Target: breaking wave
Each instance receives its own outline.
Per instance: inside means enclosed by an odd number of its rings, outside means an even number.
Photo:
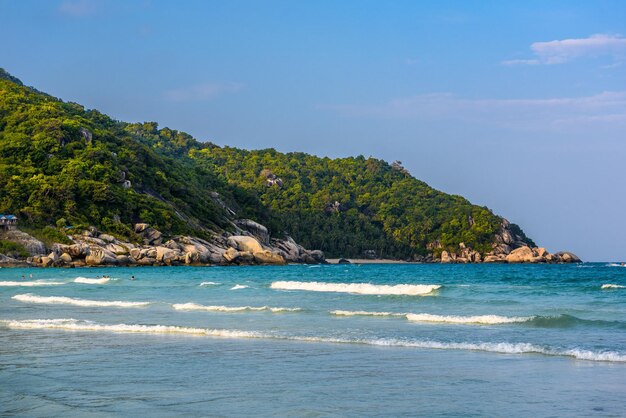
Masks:
[[[56,285],[61,285],[66,284],[63,282],[52,282],[30,281],[25,281],[21,282],[17,281],[0,281],[0,286],[4,286],[27,287],[45,286]]]
[[[333,310],[335,311],[330,311],[330,314],[340,316],[379,316],[383,317],[400,316],[404,316],[407,314],[401,313],[384,312],[360,311]]]
[[[31,294],[19,294],[12,297],[12,299],[27,303],[50,304],[59,304],[80,306],[87,307],[117,307],[130,308],[143,307],[149,305],[149,302],[137,302],[115,301],[103,301],[79,299],[56,296],[39,296]]]
[[[409,313],[405,315],[409,321],[420,322],[432,322],[458,324],[501,324],[526,322],[532,319],[532,317],[511,317],[495,315],[460,316],[450,315],[436,315],[424,313],[416,314]]]
[[[574,316],[563,314],[555,316],[534,316],[514,317],[495,315],[480,315],[468,316],[446,315],[439,315],[424,313],[400,313],[388,312],[335,310],[328,313],[339,316],[365,316],[405,318],[410,321],[416,322],[433,323],[479,325],[518,324],[528,326],[546,328],[567,328],[582,325],[586,325],[596,327],[611,327],[615,328],[626,329],[626,323],[618,321],[583,319]]]
[[[192,303],[187,303],[183,304],[173,304],[172,307],[177,310],[194,311],[228,312],[262,311],[269,311],[274,313],[289,312],[294,312],[301,311],[301,308],[287,308],[281,307],[259,306],[261,307],[243,306],[234,307],[226,306],[209,306]]]
[[[82,277],[77,277],[74,281],[75,283],[92,284],[104,284],[110,281],[110,278],[98,278],[98,279]]]
[[[204,286],[219,285],[220,283],[209,281],[205,282],[201,282],[199,286],[204,287]]]
[[[626,286],[622,285],[612,284],[603,284],[601,287],[601,289],[617,289],[626,288]]]
[[[111,325],[73,319],[37,319],[35,320],[7,320],[1,321],[5,326],[15,329],[54,329],[76,331],[114,332],[125,333],[182,334],[214,337],[237,338],[273,339],[308,342],[351,344],[359,344],[392,347],[402,347],[431,349],[480,351],[507,354],[539,354],[551,356],[571,357],[580,360],[626,363],[626,354],[613,351],[594,351],[577,348],[565,349],[552,348],[528,343],[484,342],[445,342],[429,340],[371,339],[294,336],[281,335],[250,331],[198,328],[163,325],[115,324]]]
[[[367,283],[335,283],[313,282],[281,281],[276,281],[271,284],[271,289],[292,290],[300,290],[322,292],[331,292],[348,293],[370,295],[401,295],[418,296],[427,295],[440,288],[440,285],[411,285],[407,284],[391,285],[375,285]]]
[[[246,285],[244,285],[237,284],[230,289],[231,290],[238,290],[248,288],[250,287]]]

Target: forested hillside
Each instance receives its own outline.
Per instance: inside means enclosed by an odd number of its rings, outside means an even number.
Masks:
[[[155,122],[129,124],[113,120],[107,116],[74,103],[67,103],[28,87],[2,70],[0,74],[0,213],[15,213],[29,228],[38,229],[51,225],[61,233],[71,227],[78,228],[93,225],[105,231],[133,239],[132,223],[147,222],[169,235],[184,233],[206,238],[233,228],[231,221],[242,218],[252,219],[267,226],[274,236],[291,235],[305,247],[325,250],[328,256],[361,256],[368,250],[380,257],[410,258],[447,249],[455,251],[461,242],[484,253],[490,251],[496,235],[501,229],[502,219],[484,207],[473,205],[464,198],[439,192],[411,176],[399,163],[389,164],[381,160],[361,156],[336,159],[322,158],[302,153],[281,153],[271,149],[249,151],[197,141],[188,134],[166,128],[160,130]]]

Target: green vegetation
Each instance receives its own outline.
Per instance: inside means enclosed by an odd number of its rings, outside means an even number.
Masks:
[[[29,256],[28,252],[24,246],[18,243],[13,242],[4,240],[0,240],[0,253],[12,258],[24,258]]]
[[[209,238],[213,233],[232,228],[231,220],[249,218],[266,225],[274,236],[289,234],[306,247],[324,250],[328,256],[362,256],[365,250],[375,250],[378,256],[405,258],[457,248],[460,241],[482,252],[489,251],[502,220],[486,208],[473,205],[463,198],[439,192],[411,176],[398,162],[391,164],[372,158],[357,157],[336,159],[322,158],[302,153],[281,153],[271,149],[250,151],[198,142],[188,134],[167,128],[159,129],[155,122],[129,124],[113,120],[95,110],[86,110],[76,103],[66,103],[26,86],[4,71],[0,71],[0,212],[18,214],[21,223],[41,231],[49,239],[62,241],[66,229],[71,230],[93,225],[104,231],[133,240],[132,223],[148,222],[167,235],[188,234]]]

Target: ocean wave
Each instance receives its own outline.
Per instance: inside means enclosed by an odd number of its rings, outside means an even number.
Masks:
[[[580,360],[626,363],[626,353],[611,351],[593,351],[580,348],[566,348],[560,349],[547,347],[529,343],[485,342],[445,342],[428,340],[370,339],[356,339],[324,337],[300,336],[292,336],[251,331],[198,328],[167,325],[117,324],[102,324],[90,321],[71,319],[37,319],[33,320],[5,320],[0,322],[9,328],[18,329],[57,329],[62,330],[130,333],[173,334],[183,334],[214,337],[237,338],[272,339],[307,342],[372,345],[376,346],[450,350],[480,351],[507,354],[539,354],[551,356],[569,357]]]
[[[330,314],[340,316],[379,316],[383,317],[400,316],[404,316],[407,314],[401,313],[384,312],[368,311],[353,311],[339,310],[330,311]]]
[[[74,279],[75,284],[76,283],[89,284],[104,284],[110,281],[110,278],[96,278],[98,279],[82,277],[78,277]]]
[[[622,285],[614,284],[603,284],[601,287],[601,289],[619,289],[626,288],[626,286]]]
[[[424,313],[416,314],[410,313],[405,315],[409,321],[418,322],[435,322],[440,323],[463,324],[501,324],[525,322],[533,318],[531,317],[511,317],[495,315],[458,316],[454,315],[436,315]]]
[[[227,306],[209,306],[192,303],[187,303],[183,304],[173,304],[172,307],[177,310],[196,311],[228,312],[262,311],[269,311],[274,313],[287,312],[294,312],[301,311],[301,308],[290,308],[278,307],[262,306],[258,307],[246,306],[233,307]]]
[[[248,288],[250,287],[246,285],[244,285],[237,284],[230,289],[231,290],[238,290]]]
[[[57,285],[62,285],[66,283],[62,282],[53,282],[31,281],[0,281],[0,286],[24,287],[46,286]]]
[[[149,305],[149,302],[137,302],[115,301],[105,301],[89,300],[58,296],[39,296],[31,294],[19,294],[12,297],[12,299],[27,303],[50,304],[57,304],[72,305],[86,307],[119,307],[128,308],[143,307]]]
[[[411,285],[407,284],[391,285],[375,285],[367,283],[335,283],[313,282],[281,281],[276,281],[271,284],[271,289],[292,290],[300,290],[322,292],[329,292],[348,293],[370,295],[399,295],[420,296],[427,295],[440,288],[440,285]]]
[[[160,325],[122,324],[115,324],[111,325],[82,320],[71,319],[47,319],[25,320],[14,320],[2,321],[7,327],[17,329],[54,329],[80,331],[85,331],[133,333],[174,334],[184,334],[214,336],[218,336],[234,338],[260,338],[260,334],[252,332],[232,330],[225,330],[185,327],[178,326]]]
[[[605,265],[608,267],[626,267],[626,265],[619,263],[610,263]]]
[[[205,281],[207,282],[203,282],[198,285],[202,287],[204,286],[219,285],[220,283],[209,281]]]

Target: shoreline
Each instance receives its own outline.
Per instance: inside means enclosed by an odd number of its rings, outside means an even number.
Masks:
[[[338,260],[346,260],[350,262],[350,264],[424,264],[419,262],[411,262],[403,260],[387,259],[364,259],[342,258],[331,258],[325,260],[329,264],[340,264]]]

